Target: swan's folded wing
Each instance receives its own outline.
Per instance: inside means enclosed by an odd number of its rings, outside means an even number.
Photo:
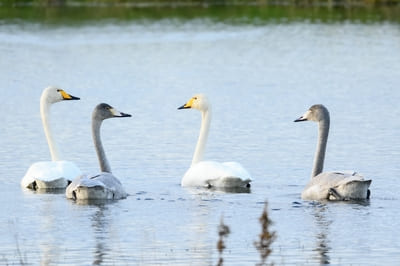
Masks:
[[[238,163],[234,162],[222,163],[211,161],[203,161],[191,166],[188,170],[182,180],[182,186],[203,186],[226,187],[237,187],[246,186],[251,180],[250,174]]]
[[[102,188],[103,192],[101,193],[97,193],[99,196],[95,199],[101,199],[99,198],[108,199],[116,199],[125,198],[127,195],[120,182],[117,178],[110,173],[103,172],[95,175],[83,175],[76,179],[68,186],[66,190],[66,194],[67,198],[74,198],[74,192],[80,189],[84,188],[88,189],[93,188]]]
[[[336,171],[334,172],[324,172],[312,178],[302,193],[302,198],[308,200],[323,200],[328,198],[329,194],[329,190],[332,188],[336,189],[339,194],[344,198],[353,198],[351,199],[366,198],[367,196],[367,191],[369,186],[371,182],[370,180],[365,180],[363,176],[354,171]]]
[[[43,161],[41,162],[37,162],[31,165],[21,182],[21,186],[25,187],[29,187],[29,185],[35,181],[38,181],[45,184],[50,183],[57,180],[65,179],[65,183],[64,188],[68,183],[70,181],[81,175],[81,171],[74,163],[67,161]]]
[[[239,177],[243,180],[251,181],[252,179],[250,174],[240,163],[236,162],[224,162],[223,165],[227,167],[226,171],[228,171],[232,172],[233,176]]]
[[[364,180],[363,176],[360,174],[354,171],[349,170],[347,171],[343,171],[325,172],[321,173],[318,175],[312,178],[311,182],[310,180],[310,184],[314,185],[314,184],[329,188],[334,187],[338,185],[356,180]]]

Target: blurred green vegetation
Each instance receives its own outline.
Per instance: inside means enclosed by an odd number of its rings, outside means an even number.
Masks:
[[[165,0],[0,0],[0,23],[29,22],[34,22],[53,25],[61,24],[76,25],[105,21],[126,22],[130,21],[172,19],[187,20],[201,18],[227,23],[250,23],[254,24],[279,23],[298,21],[321,22],[328,23],[350,21],[364,23],[389,22],[400,23],[400,0],[278,0],[274,1],[268,0],[241,1],[237,0],[179,0],[175,1]]]
[[[259,5],[257,6],[266,5],[292,5],[313,6],[317,5],[319,6],[323,5],[332,6],[367,6],[398,5],[400,1],[398,0],[1,0],[0,3],[11,5],[90,5],[122,5],[145,6],[151,5],[156,6],[176,6],[199,5]]]

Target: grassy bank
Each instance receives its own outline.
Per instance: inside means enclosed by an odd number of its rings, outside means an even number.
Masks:
[[[349,8],[354,7],[358,7],[395,6],[400,4],[400,0],[174,0],[97,0],[1,0],[0,2],[4,5],[11,5],[16,6],[27,5],[50,6],[112,6],[138,7],[161,6],[170,6],[174,7],[185,6],[230,6],[235,5],[244,6],[248,5],[257,6],[289,5],[294,6],[316,6],[339,7],[345,7]]]
[[[140,20],[178,19],[183,20],[205,18],[215,21],[221,21],[227,23],[246,23],[261,24],[265,23],[303,21],[332,23],[330,22],[354,21],[363,23],[380,22],[400,23],[400,0],[328,0],[324,1],[304,0],[268,1],[269,0],[247,1],[228,0],[210,1],[180,0],[176,1],[150,0],[98,0],[94,1],[70,0],[0,0],[0,21],[7,23],[14,21],[20,21],[35,22],[47,24],[78,24],[94,22],[101,20],[111,20],[121,22]]]

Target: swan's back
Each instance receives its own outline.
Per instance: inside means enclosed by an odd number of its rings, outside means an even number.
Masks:
[[[115,176],[110,173],[105,172],[101,172],[100,174],[88,176],[89,175],[83,175],[76,179],[67,187],[66,194],[67,198],[78,200],[92,200],[122,199],[127,197],[127,194],[123,188],[121,183]]]
[[[185,174],[180,185],[185,186],[210,187],[222,188],[245,187],[250,187],[251,178],[250,174],[240,164],[236,162],[232,162],[220,163],[212,161],[201,161],[191,166]]]
[[[21,186],[25,188],[35,189],[39,189],[64,188],[75,178],[81,175],[81,171],[74,163],[67,161],[43,161],[41,162],[37,162],[31,165],[27,172],[21,181]]]
[[[365,180],[362,175],[352,171],[347,171],[345,172],[324,172],[312,178],[302,193],[302,199],[307,200],[325,200],[329,199],[332,200],[336,199],[330,195],[330,189],[334,189],[344,199],[351,199],[355,200],[360,199],[367,199],[369,194],[368,189],[371,183],[371,180]]]

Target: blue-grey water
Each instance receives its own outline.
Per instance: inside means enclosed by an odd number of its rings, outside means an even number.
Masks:
[[[361,24],[348,22],[327,24],[301,22],[259,25],[229,25],[201,20],[182,22],[162,20],[155,22],[89,25],[77,27],[2,24],[0,28],[0,93],[1,97],[0,164],[0,264],[57,265],[216,265],[219,256],[216,247],[218,236],[217,230],[221,217],[231,230],[223,256],[225,265],[254,265],[260,261],[260,255],[254,246],[262,229],[258,220],[267,201],[273,230],[278,234],[268,261],[280,265],[320,265],[399,265],[400,261],[400,180],[400,33],[398,24],[382,23]],[[40,120],[39,101],[41,92],[47,85],[57,85],[82,100],[55,104],[52,108],[53,128],[63,159],[73,161],[86,173],[98,172],[98,164],[91,137],[90,118],[95,104],[106,102],[120,110],[132,114],[132,118],[106,120],[102,128],[102,136],[112,169],[130,195],[127,199],[111,203],[79,204],[65,198],[64,193],[37,193],[20,188],[19,182],[32,162],[51,159]],[[331,112],[331,128],[324,170],[356,170],[372,180],[370,201],[363,204],[349,203],[317,203],[301,200],[300,194],[310,175],[318,128],[312,123],[292,123],[314,103],[324,103]],[[213,119],[205,158],[220,161],[239,161],[254,177],[251,193],[239,194],[182,188],[179,181],[190,164],[200,125],[200,114],[193,110],[176,110],[198,91],[207,94],[213,103]]]

